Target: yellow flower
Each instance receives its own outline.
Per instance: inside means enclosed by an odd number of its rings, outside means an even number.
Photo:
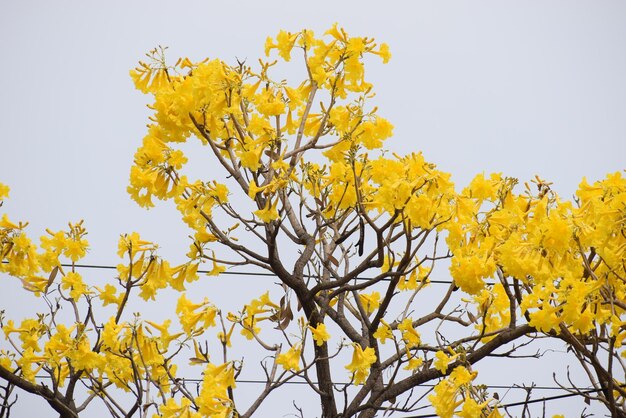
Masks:
[[[259,187],[256,183],[254,179],[252,179],[249,184],[249,189],[248,196],[252,199],[254,199],[259,192],[261,192],[267,188],[267,186],[263,186]]]
[[[415,329],[412,324],[412,318],[405,318],[398,326],[398,330],[402,331],[402,337],[406,344],[408,348],[411,348],[419,346],[421,339],[419,333]]]
[[[455,356],[451,357],[447,355],[442,351],[437,351],[435,357],[436,355],[436,358],[434,362],[434,366],[435,368],[443,373],[447,373],[448,364],[456,358]]]
[[[448,378],[442,380],[435,386],[434,391],[428,398],[435,409],[438,416],[444,418],[452,418],[455,409],[463,403],[463,399],[457,401],[457,398],[461,391],[459,389],[463,386],[468,384],[477,376],[476,372],[469,372],[464,366],[457,366]],[[481,411],[487,403],[480,405],[470,402],[463,409],[459,415],[463,417],[476,417],[481,414],[471,414],[477,410]],[[440,353],[444,356],[446,355],[441,351],[436,354]]]
[[[183,293],[178,300],[176,310],[179,320],[184,331],[189,335],[198,330],[198,327],[203,330],[209,327],[215,326],[215,321],[217,310],[206,298],[202,303],[196,304],[192,303],[186,296],[187,295]]]
[[[415,356],[411,358],[410,358],[407,364],[404,368],[406,370],[410,370],[414,371],[418,368],[423,365],[423,359],[416,356]]]
[[[211,363],[207,365],[204,374],[203,383],[199,395],[195,400],[199,408],[199,416],[222,417],[224,418],[233,416],[233,405],[228,396],[228,388],[235,388],[234,369],[231,363],[224,363],[220,366]],[[186,418],[186,415],[181,416]]]
[[[391,55],[388,44],[384,43],[382,43],[377,54],[383,59],[384,64],[388,63],[391,58]],[[376,53],[373,50],[372,53]]]
[[[469,383],[477,376],[478,372],[475,371],[471,372],[463,366],[458,366],[450,373],[450,379],[453,379],[458,386],[465,385]]]
[[[83,295],[88,293],[87,287],[85,283],[84,283],[80,274],[73,272],[69,272],[63,277],[62,282],[62,289],[70,289],[70,296],[73,300],[77,300]]]
[[[492,257],[486,259],[473,254],[465,256],[460,255],[453,258],[452,263],[449,269],[456,285],[463,291],[473,295],[478,294],[485,286],[483,279],[491,276],[495,273],[496,265]]]
[[[437,384],[434,388],[434,393],[428,396],[428,398],[434,408],[437,415],[442,418],[452,418],[456,407],[461,403],[456,401],[457,389],[456,385],[448,379],[444,379]]]
[[[178,333],[171,335],[169,332],[169,327],[171,323],[171,320],[165,320],[162,324],[158,324],[154,322],[150,321],[145,322],[156,330],[160,332],[161,336],[159,337],[162,345],[161,347],[167,348],[172,341],[184,334],[185,333]]]
[[[369,374],[370,366],[377,360],[374,348],[368,347],[362,349],[360,345],[356,343],[353,344],[354,350],[351,363],[344,367],[353,373],[354,384],[359,385],[363,383]]]
[[[16,361],[21,370],[21,377],[30,382],[35,384],[35,377],[38,372],[43,368],[43,364],[38,363],[43,363],[47,360],[44,356],[36,356],[32,348],[29,348],[23,351],[21,358]],[[37,368],[32,369],[33,364]]]
[[[291,55],[291,50],[293,49],[294,45],[296,39],[299,34],[298,33],[294,34],[281,30],[278,34],[276,38],[277,42],[277,48],[281,57],[286,61],[290,61]]]
[[[121,235],[118,244],[118,251],[117,253],[120,258],[127,256],[130,252],[131,257],[140,252],[144,252],[152,249],[156,246],[150,242],[142,240],[137,232],[134,232],[129,235],[125,234]]]
[[[97,353],[92,351],[89,341],[86,337],[79,341],[75,348],[70,351],[67,356],[70,360],[73,367],[79,370],[92,370],[104,366],[104,358]]]
[[[199,263],[195,263],[187,262],[187,263],[180,265],[169,270],[170,272],[170,286],[176,290],[181,291],[185,290],[184,283],[185,282],[191,283],[199,278],[197,271],[199,267]]]
[[[463,418],[471,418],[480,417],[483,409],[484,405],[477,403],[473,398],[468,398],[464,403],[461,411],[459,416]]]
[[[304,98],[301,90],[292,88],[288,86],[284,86],[284,90],[289,100],[289,109],[294,110],[298,107],[304,102]]]
[[[391,270],[391,268],[396,267],[394,266],[398,265],[398,261],[395,261],[392,266],[391,260],[392,261],[389,255],[386,255],[383,261],[383,265],[381,267],[381,272],[384,273],[385,273]]]
[[[218,238],[204,229],[205,230],[198,230],[194,235],[194,240],[200,243],[214,242],[218,240]]]
[[[381,319],[381,324],[373,335],[376,339],[377,339],[383,344],[385,344],[387,338],[388,339],[392,339],[393,335],[391,329],[388,324]]]
[[[120,342],[120,333],[124,328],[124,324],[119,324],[116,322],[114,317],[110,317],[108,322],[104,324],[102,332],[102,340],[104,348],[113,348],[118,346]]]
[[[330,335],[327,331],[326,327],[324,323],[319,323],[315,328],[308,326],[312,333],[313,338],[318,346],[322,346],[324,342],[325,342],[330,340]]]
[[[0,200],[4,199],[9,197],[9,191],[10,191],[9,187],[2,183],[0,183]]]
[[[225,335],[223,331],[219,332],[217,336],[221,343],[226,345],[228,347],[232,347],[231,338],[235,327],[233,323],[229,330]]]
[[[301,347],[298,343],[297,345],[293,346],[285,353],[279,354],[276,359],[276,363],[282,366],[284,370],[289,370],[297,372],[300,370],[299,364],[301,352]]]
[[[7,214],[3,214],[2,218],[0,220],[0,226],[1,228],[12,229],[19,229],[18,225],[10,221]]]
[[[103,306],[106,306],[110,304],[117,304],[121,301],[120,297],[116,295],[116,287],[110,284],[106,284],[104,289],[99,289],[101,288],[96,287],[99,293],[98,297],[103,301]]]
[[[547,303],[544,303],[543,307],[536,311],[530,313],[530,319],[529,325],[534,327],[538,330],[545,332],[549,332],[552,330],[557,330],[559,325],[559,318],[556,314],[557,308],[551,306]]]
[[[271,204],[271,199],[268,198],[265,207],[262,209],[257,210],[253,212],[259,219],[265,223],[270,223],[270,222],[279,218],[279,215],[276,206],[277,200],[275,204]]]
[[[375,311],[380,305],[380,293],[376,291],[369,294],[359,294],[359,298],[362,305],[368,315]]]
[[[246,316],[241,320],[241,324],[242,328],[240,332],[246,339],[251,340],[253,339],[255,334],[257,334],[262,330],[256,325],[257,323],[255,316]]]
[[[338,28],[338,24],[334,23],[332,27],[325,32],[324,35],[330,35],[334,37],[337,40],[344,42],[346,41],[346,34],[343,28]]]
[[[64,255],[69,258],[74,262],[78,261],[80,259],[85,256],[88,245],[88,242],[84,239],[70,239],[66,241],[66,247],[64,251]]]
[[[199,418],[202,416],[193,410],[191,402],[188,398],[183,397],[179,406],[174,398],[169,398],[166,403],[161,405],[159,408],[160,415],[156,415],[164,418],[176,418],[180,417],[189,418]]]
[[[285,124],[283,127],[283,131],[285,131],[290,135],[291,135],[295,134],[298,127],[298,126],[297,122],[293,120],[292,112],[290,110],[287,114],[287,116]]]
[[[487,418],[504,418],[497,407],[495,407],[488,416]],[[557,415],[552,418],[564,418],[564,416],[562,415]]]
[[[213,267],[212,270],[208,271],[207,274],[209,276],[218,276],[225,271],[226,271],[226,266],[218,264],[214,259],[212,262]],[[214,251],[213,253],[213,257],[215,257]]]
[[[262,115],[267,117],[280,115],[285,112],[285,104],[282,99],[282,93],[275,95],[269,90],[265,90],[264,92],[256,96],[256,105],[257,109]]]
[[[417,289],[418,284],[417,281],[417,274],[416,270],[413,270],[407,280],[406,276],[402,276],[399,282],[398,283],[397,288],[402,291],[407,290],[413,290]]]
[[[0,350],[0,367],[2,367],[6,369],[12,369],[13,360],[12,357],[8,357],[8,353],[6,351],[2,350],[1,352]]]
[[[272,38],[268,36],[265,43],[264,50],[266,56],[269,57],[271,50],[277,47]]]
[[[489,179],[484,178],[486,177],[482,173],[475,176],[469,186],[469,193],[473,199],[474,198],[481,200],[493,200],[496,198],[499,185],[500,175],[498,174],[492,174]]]
[[[242,167],[250,169],[252,171],[256,171],[260,168],[262,164],[260,160],[261,160],[261,155],[263,151],[263,146],[251,146],[250,149],[241,153],[240,158],[241,163]]]

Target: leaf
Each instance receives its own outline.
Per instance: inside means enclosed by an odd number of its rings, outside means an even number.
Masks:
[[[280,322],[276,328],[277,329],[285,330],[293,319],[294,318],[292,310],[289,304],[286,309],[281,311],[281,318],[282,322]]]
[[[358,255],[361,256],[363,255],[364,251],[365,232],[365,228],[364,221],[362,217],[359,217],[359,240],[357,244],[358,250]]]
[[[467,311],[467,315],[471,322],[473,323],[477,323],[477,318],[469,311]]]
[[[285,311],[284,309],[281,313],[281,319],[289,318],[291,321],[294,317],[293,312],[290,306],[291,305],[287,305]]]
[[[283,322],[279,323],[275,329],[278,329],[285,330],[288,326],[291,320],[289,319],[285,319]]]
[[[288,326],[292,319],[292,318],[286,317],[281,323],[280,322],[276,328],[277,329],[285,330]]]
[[[14,245],[13,242],[9,242],[5,247],[6,248],[3,254],[2,255],[2,259],[8,258],[7,257],[8,255],[11,251]]]
[[[47,293],[48,290],[54,281],[58,273],[59,269],[58,265],[57,267],[56,265],[52,270],[49,277],[44,293]]]
[[[339,263],[337,259],[333,256],[329,254],[327,257],[329,261],[337,267],[339,266]]]

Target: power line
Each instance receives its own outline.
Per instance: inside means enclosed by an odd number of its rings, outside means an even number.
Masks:
[[[508,390],[521,389],[526,391],[531,390],[557,390],[576,391],[575,393],[569,392],[565,394],[539,398],[496,405],[500,408],[506,408],[556,400],[575,396],[579,396],[600,391],[602,389],[588,388],[563,387],[547,386],[537,386],[527,387],[516,385],[511,386],[503,385],[482,385],[490,389],[504,389]],[[234,383],[241,384],[267,384],[267,380],[251,379],[236,379]],[[312,384],[317,385],[320,383],[294,380],[291,380],[280,383],[284,385],[308,385]],[[201,383],[204,379],[196,378],[177,378],[176,381],[184,383]],[[425,414],[421,415],[415,415],[405,416],[402,418],[437,418],[438,414]],[[433,388],[437,384],[429,384],[425,383],[415,386],[425,388]],[[39,379],[52,379],[47,375],[35,376]],[[341,383],[335,383],[335,385],[349,385],[349,382],[343,382]],[[105,377],[104,380],[110,380]],[[279,382],[270,382],[274,384]]]
[[[225,271],[218,274],[221,275],[244,276],[252,277],[250,276],[265,277],[277,277],[276,274],[263,272],[241,271]],[[75,264],[63,263],[59,266],[70,268],[95,269],[117,270],[117,266],[92,264]],[[445,284],[449,285],[454,282],[450,280],[429,280],[428,283],[439,284]],[[358,277],[354,280],[365,281],[376,279],[373,277]],[[205,274],[210,272],[210,270],[197,270],[197,272]],[[318,277],[311,275],[304,275],[305,278],[313,278]],[[384,278],[379,281],[389,281],[392,279]],[[2,261],[3,264],[8,264],[8,261]],[[485,283],[491,285],[494,283]]]
[[[515,389],[526,390],[530,389],[535,390],[543,390],[547,391],[562,390],[569,390],[567,391],[580,390],[582,394],[586,390],[590,390],[587,388],[583,388],[583,389],[571,387],[547,386],[539,386],[525,387],[517,384],[512,386],[506,385],[499,385],[479,384],[479,386],[483,386],[489,389],[511,390]],[[248,379],[238,379],[235,383],[256,384],[265,384],[268,382],[264,380]],[[287,381],[283,384],[295,384],[308,385],[309,383],[305,381]],[[417,385],[417,387],[429,388],[436,387],[435,383],[428,384],[427,383]],[[201,382],[203,379],[185,379],[180,380],[192,382]],[[349,385],[349,382],[339,382],[334,385]],[[320,383],[317,382],[310,382],[316,385]],[[590,391],[596,391],[594,389]],[[409,416],[404,418],[410,418]]]
[[[530,389],[535,390],[566,390],[571,391],[575,390],[581,393],[588,393],[596,391],[598,389],[568,387],[552,386],[538,386],[526,387],[518,385],[499,385],[495,384],[491,385],[487,384],[481,385],[490,389],[497,389],[506,390],[521,389],[526,390]],[[311,385],[309,384],[319,385],[319,382],[315,381],[308,382],[303,380],[290,380],[282,382],[269,382],[272,383],[279,383],[289,385]],[[267,380],[257,379],[235,379],[235,383],[250,384],[268,384]],[[176,381],[184,383],[202,383],[204,379],[198,378],[190,378],[180,377],[175,379]],[[425,383],[417,385],[416,387],[431,388],[437,385],[434,383]],[[350,385],[350,382],[335,382],[334,385],[340,386],[345,385]],[[42,379],[51,379],[51,377],[47,375],[39,375],[35,378]],[[104,377],[103,380],[109,380],[108,378]],[[509,406],[517,406],[515,405],[506,405]],[[407,418],[414,418],[412,417],[404,417]]]
[[[98,269],[117,270],[116,266],[92,264],[74,264],[62,263],[61,266],[69,268]],[[276,277],[276,275],[272,273],[241,271],[225,271],[220,273],[220,275],[254,276],[267,277]],[[267,384],[265,380],[244,379],[242,380],[237,380],[238,383],[255,384]],[[485,385],[489,388],[494,389],[507,389],[505,390],[520,388],[519,386],[493,385]],[[545,386],[536,386],[532,389],[545,390],[557,390],[566,389],[568,388]],[[450,284],[453,282],[451,281],[438,280],[438,281],[433,280],[428,283],[443,284]],[[283,384],[309,384],[305,381],[288,381]],[[181,380],[191,382],[201,382],[203,379],[181,378]],[[424,384],[418,386],[427,387],[434,387],[434,384]],[[198,270],[198,273],[208,273],[210,270]],[[371,280],[371,278],[357,278],[357,280]],[[3,265],[7,263],[7,261],[2,261]],[[313,276],[304,276],[308,278]],[[390,279],[382,279],[386,281]],[[345,383],[337,383],[340,384],[347,384]],[[47,376],[40,376],[44,378]],[[573,390],[575,388],[569,388]]]
[[[522,401],[505,404],[498,405],[499,408],[506,408],[515,406],[519,406],[542,402],[556,400],[576,396],[580,396],[585,394],[594,393],[599,391],[602,389],[592,389],[581,391],[575,388],[573,389],[578,391],[575,393],[570,393],[548,397],[538,398]],[[436,414],[424,414],[422,415],[417,415],[405,416],[402,418],[435,418],[439,416]],[[526,389],[534,389],[532,388],[523,388]]]
[[[95,269],[117,270],[117,266],[92,264],[74,264],[62,263],[60,266],[70,268]],[[273,273],[242,271],[223,271],[219,275],[247,276],[268,277],[277,277]],[[537,399],[526,402],[521,402],[504,405],[499,405],[503,407],[517,406],[525,404],[539,402],[573,396],[579,395],[579,393],[570,393],[569,394]],[[528,390],[529,388],[517,385],[510,386],[504,385],[483,385],[490,389],[500,389],[504,390],[519,389]],[[580,390],[577,388],[571,388],[552,386],[533,386],[529,389],[537,390]],[[267,384],[267,380],[243,379],[238,379],[235,383],[250,384]],[[282,384],[301,385],[310,385],[305,381],[290,381],[282,382]],[[184,382],[200,383],[203,379],[193,378],[179,378]],[[430,280],[429,283],[440,284],[452,284],[453,282],[449,280]],[[420,418],[437,417],[437,415],[420,415],[416,416],[408,416],[404,418]],[[422,384],[417,387],[426,387],[430,388],[435,386],[435,384]],[[357,277],[356,280],[371,280],[374,278],[368,277]],[[597,388],[592,390],[582,391],[580,393],[589,393],[597,391]],[[197,273],[209,273],[209,270],[198,270]],[[51,378],[48,376],[36,376],[39,378]],[[380,281],[391,281],[388,277]],[[345,382],[336,384],[340,385],[350,384]],[[316,276],[305,275],[305,277],[311,278]],[[8,262],[3,260],[2,263],[7,264]],[[312,382],[314,385],[318,382]]]

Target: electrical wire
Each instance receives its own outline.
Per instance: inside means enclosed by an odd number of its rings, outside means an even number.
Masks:
[[[277,277],[275,274],[262,272],[240,271],[225,271],[218,274],[221,275],[226,275],[250,277],[252,276],[263,277]],[[92,264],[75,264],[63,263],[59,266],[70,268],[93,269],[101,269],[116,270],[117,266]],[[445,284],[449,285],[453,283],[451,280],[429,280],[428,283],[439,284]],[[364,281],[375,279],[372,277],[357,277],[355,280]],[[196,272],[204,274],[211,272],[210,270],[199,270]],[[313,278],[318,276],[308,275],[304,275],[305,278]],[[390,281],[390,278],[384,278],[380,281]],[[7,264],[7,261],[2,261],[3,264]],[[485,283],[488,285],[492,285],[494,283]]]
[[[596,389],[589,389],[569,388],[554,386],[539,386],[527,387],[516,385],[511,386],[503,385],[483,385],[490,389],[496,389],[509,390],[513,389],[552,390],[576,390],[580,393],[571,393],[550,397],[539,398],[523,402],[512,403],[504,405],[500,405],[500,407],[509,407],[569,397],[599,391]],[[232,275],[248,277],[252,276],[265,277],[276,277],[276,275],[271,273],[243,271],[224,271],[219,275]],[[116,266],[92,264],[72,264],[62,263],[61,266],[69,268],[98,269],[117,270]],[[245,384],[267,384],[266,380],[244,379],[239,379],[235,382]],[[186,382],[200,383],[203,379],[191,378],[180,378],[181,381]],[[308,385],[309,383],[305,381],[287,381],[282,384]],[[437,417],[437,415],[425,415],[407,416],[403,418],[424,418]],[[452,281],[440,280],[431,280],[430,283],[439,284],[452,284]],[[417,387],[434,387],[436,384],[422,384]],[[373,278],[358,277],[357,280],[370,280]],[[208,273],[210,270],[198,270],[198,273]],[[36,376],[39,378],[49,378],[49,376]],[[336,383],[340,385],[349,383]],[[8,262],[2,261],[3,265]],[[388,278],[383,281],[390,281]],[[306,275],[305,277],[314,277]]]
[[[556,390],[579,391],[582,393],[588,393],[597,391],[597,389],[568,387],[552,386],[534,386],[528,387],[517,385],[499,385],[495,384],[491,385],[487,384],[481,385],[489,389],[512,390],[530,390],[528,389],[552,391]],[[281,383],[283,385],[308,385],[310,384],[319,385],[319,382],[313,381],[309,382],[302,380],[289,380]],[[235,379],[235,383],[250,384],[267,384],[267,380],[257,379]],[[175,380],[184,383],[202,383],[204,379],[198,378],[190,378],[180,377]],[[415,387],[430,388],[437,386],[434,383],[422,383]],[[36,379],[51,379],[51,377],[47,375],[37,375]],[[350,384],[350,382],[335,382],[334,385],[341,386]],[[516,405],[506,405],[509,406],[518,406]],[[106,377],[102,380],[108,380]],[[279,382],[270,382],[274,384]],[[407,418],[414,418],[412,417],[404,417]]]
[[[490,389],[496,389],[511,390],[518,389],[527,391],[530,390],[566,390],[568,393],[546,397],[537,398],[497,405],[498,408],[507,408],[561,399],[593,393],[601,391],[601,389],[589,388],[562,387],[544,386],[537,386],[527,387],[516,385],[511,386],[503,385],[483,385]],[[236,379],[235,382],[239,384],[267,384],[267,381],[254,379]],[[408,415],[400,418],[435,418],[440,417],[436,414],[424,414],[420,415]],[[179,378],[176,380],[183,383],[201,383],[204,379],[194,378]],[[310,385],[305,381],[290,381],[282,382],[283,385]],[[423,388],[432,388],[436,384],[425,384],[416,385]],[[36,379],[51,379],[51,377],[46,375],[38,375]],[[347,385],[351,383],[344,382],[342,383],[335,383],[335,385]],[[318,384],[318,382],[310,382],[313,384]],[[576,391],[575,393],[569,391]],[[104,380],[108,380],[106,377]]]
[[[556,400],[576,396],[580,396],[584,394],[594,393],[599,391],[602,389],[596,389],[582,390],[574,389],[578,392],[540,398],[530,399],[528,400],[497,405],[499,409],[500,408],[506,408],[510,407],[526,405],[536,403]],[[436,414],[424,414],[422,415],[413,415],[401,417],[404,418],[436,418],[440,416]]]

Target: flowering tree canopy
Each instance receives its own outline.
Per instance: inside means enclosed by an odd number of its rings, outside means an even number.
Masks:
[[[512,356],[520,347],[538,345],[538,336],[561,341],[582,367],[593,390],[578,394],[603,403],[612,416],[626,416],[626,351],[621,347],[626,334],[626,181],[620,171],[590,185],[584,178],[573,201],[562,200],[540,177],[520,188],[516,179],[497,173],[477,175],[464,190],[456,189],[450,174],[439,170],[419,153],[402,156],[385,152],[384,144],[393,134],[393,125],[372,106],[373,86],[366,80],[364,62],[372,56],[386,63],[390,58],[389,47],[370,38],[351,37],[336,25],[318,39],[309,29],[296,33],[282,32],[265,42],[265,58],[254,66],[242,61],[232,66],[218,59],[166,61],[163,48],[156,49],[130,73],[138,89],[154,98],[148,129],[130,172],[129,195],[147,209],[157,200],[172,200],[193,235],[186,263],[174,266],[158,255],[157,246],[134,233],[123,235],[119,241],[117,275],[102,287],[85,281],[76,267],[88,249],[83,222],[71,223],[66,231],[46,231],[38,246],[26,235],[26,224],[3,217],[0,223],[0,271],[21,281],[25,290],[40,299],[43,310],[36,317],[20,319],[5,311],[1,320],[4,340],[0,354],[0,376],[6,383],[2,414],[10,409],[10,393],[15,387],[41,396],[62,417],[76,417],[94,401],[102,401],[112,416],[203,417],[248,417],[287,382],[303,381],[318,400],[322,417],[371,417],[397,411],[411,412],[429,402],[440,417],[499,417],[507,413],[478,380],[480,361],[493,356]],[[219,306],[214,298],[184,292],[204,269],[212,276],[243,265],[274,275],[281,285],[242,306]],[[179,294],[174,318],[161,324],[128,312],[134,299],[158,300],[166,287]],[[189,159],[180,144],[199,140],[213,169],[211,178],[191,179],[184,169]],[[263,374],[265,381],[252,402],[238,403],[236,377],[247,368]],[[302,70],[302,80],[295,83],[271,79],[275,65],[293,60]],[[246,363],[231,356],[231,349],[246,345],[265,354],[261,363]],[[177,373],[180,365],[189,361],[201,370],[198,388],[191,388]],[[452,279],[446,288],[430,283],[447,272]],[[431,393],[421,397],[416,389],[429,382],[435,385]],[[8,197],[8,187],[0,184],[0,200]]]

